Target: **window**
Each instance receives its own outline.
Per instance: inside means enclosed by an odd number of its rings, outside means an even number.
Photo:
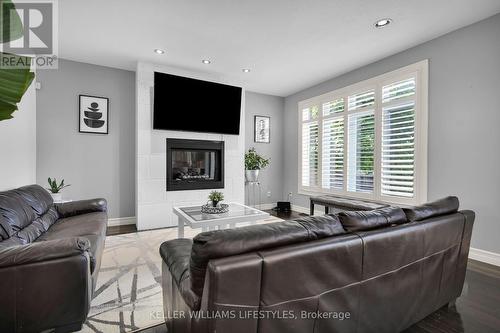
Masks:
[[[299,159],[299,193],[309,194],[320,193],[329,193],[401,204],[417,204],[427,200],[427,81],[428,65],[427,61],[423,61],[345,88],[306,100],[299,103]]]

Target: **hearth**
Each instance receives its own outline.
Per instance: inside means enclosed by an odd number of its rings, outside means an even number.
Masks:
[[[224,142],[220,141],[190,140],[182,139],[167,139],[167,191],[206,189],[213,189],[224,188]]]

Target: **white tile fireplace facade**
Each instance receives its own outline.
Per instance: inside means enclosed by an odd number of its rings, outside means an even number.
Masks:
[[[225,141],[225,160],[224,189],[218,189],[224,193],[226,201],[244,203],[244,169],[243,158],[245,147],[245,132],[244,91],[242,98],[242,103],[240,129],[240,135],[226,135],[175,131],[153,130],[152,125],[154,72],[161,72],[215,82],[230,84],[219,77],[146,63],[138,62],[136,76],[136,206],[137,226],[138,230],[143,230],[173,226],[177,225],[177,219],[172,212],[172,207],[179,205],[200,205],[207,202],[207,197],[211,190],[166,191],[166,138]],[[197,98],[193,95],[193,101],[187,101],[186,105],[190,105]],[[189,115],[189,109],[182,111]]]

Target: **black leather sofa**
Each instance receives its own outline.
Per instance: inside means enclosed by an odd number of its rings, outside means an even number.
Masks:
[[[97,199],[55,204],[47,191],[38,185],[31,185],[0,193],[0,332],[41,332],[47,330],[58,332],[66,332],[80,330],[87,317],[98,273],[106,235],[107,217],[107,205],[105,199]]]
[[[334,332],[400,332],[460,296],[464,280],[475,213],[471,211],[458,211],[458,199],[453,196],[438,201],[409,209],[389,207],[371,211],[350,211],[277,223],[201,233],[192,240],[180,239],[165,242],[159,247],[163,261],[163,290],[165,319],[169,333],[210,332],[253,332],[268,333],[291,332],[303,333]]]

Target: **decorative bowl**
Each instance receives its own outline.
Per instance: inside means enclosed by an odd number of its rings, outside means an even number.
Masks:
[[[213,207],[212,205],[206,204],[201,207],[201,209],[202,213],[213,214],[220,214],[225,213],[229,211],[229,205],[227,204],[220,204],[219,206]]]

